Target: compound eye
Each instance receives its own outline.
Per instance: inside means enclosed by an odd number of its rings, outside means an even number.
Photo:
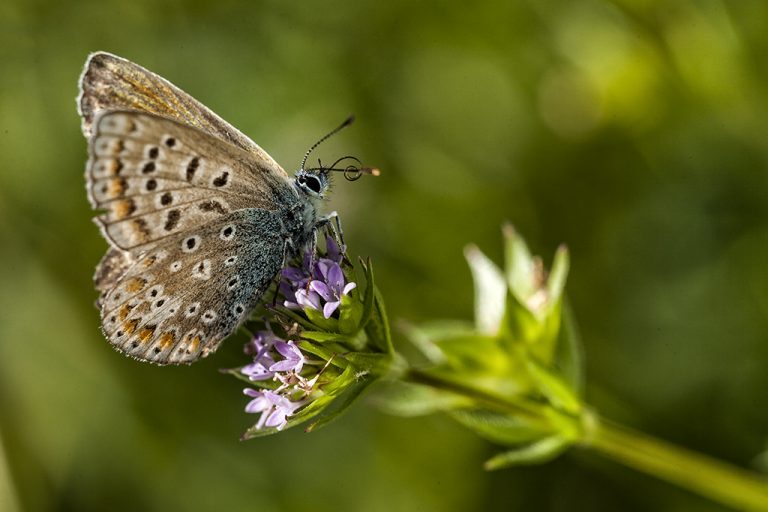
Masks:
[[[305,181],[306,186],[313,192],[316,194],[320,194],[321,190],[321,183],[319,179],[315,176],[306,176]]]

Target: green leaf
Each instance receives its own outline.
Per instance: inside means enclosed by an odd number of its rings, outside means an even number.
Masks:
[[[533,258],[524,240],[516,231],[513,226],[507,224],[502,229],[505,241],[505,273],[508,286],[522,303],[536,291],[536,286],[535,271]]]
[[[474,300],[475,322],[477,330],[484,334],[497,334],[504,314],[504,299],[507,288],[502,271],[474,245],[470,245],[465,248],[465,256],[468,262],[473,278],[474,286]]]
[[[352,344],[351,336],[343,334],[325,332],[323,331],[303,331],[299,334],[301,338],[321,343],[339,343]]]
[[[471,399],[452,393],[441,391],[431,387],[397,381],[387,382],[386,388],[376,393],[375,404],[389,414],[405,417],[413,417],[451,410],[470,406],[472,403]]]
[[[482,437],[496,443],[507,445],[513,445],[532,441],[551,434],[556,431],[554,427],[550,430],[543,430],[527,422],[521,417],[489,411],[484,409],[474,409],[470,410],[451,410],[450,415],[460,423]]]
[[[348,334],[352,334],[356,332],[360,329],[360,321],[362,317],[363,307],[359,300],[351,297],[351,295],[344,295],[341,300],[339,311],[338,329],[341,333]],[[352,293],[356,293],[354,290]]]
[[[338,397],[319,415],[318,419],[312,422],[305,430],[307,433],[312,432],[327,425],[342,415],[362,394],[370,385],[375,380],[371,378],[367,378],[359,381],[351,385],[342,395]]]
[[[570,440],[557,436],[553,436],[545,438],[533,443],[505,452],[499,454],[488,460],[484,465],[485,470],[496,470],[514,466],[540,464],[548,462],[552,460],[558,456],[571,446],[572,442]]]
[[[573,414],[579,414],[584,406],[574,392],[559,376],[551,372],[541,364],[527,357],[527,368],[529,373],[532,377],[537,388],[555,408]]]
[[[393,354],[394,350],[392,343],[389,324],[383,300],[379,291],[375,288],[374,293],[374,302],[373,313],[371,316],[370,321],[365,324],[365,331],[372,346],[382,352]]]
[[[363,302],[363,309],[360,321],[361,327],[365,327],[373,314],[374,306],[374,297],[375,285],[372,264],[369,257],[367,262],[363,261],[361,257],[360,263],[365,272],[366,287]]]
[[[555,361],[563,379],[573,391],[576,396],[582,396],[584,388],[584,361],[583,348],[578,330],[573,314],[567,304],[564,304],[562,310],[562,324],[559,332],[555,357]]]
[[[338,324],[338,320],[333,317],[326,319],[322,311],[314,309],[310,307],[304,307],[303,312],[311,322],[316,326],[316,330],[338,333],[339,331]]]
[[[561,299],[564,290],[570,266],[569,253],[565,246],[561,245],[556,252],[547,283],[547,293],[549,297],[549,301],[554,304]]]

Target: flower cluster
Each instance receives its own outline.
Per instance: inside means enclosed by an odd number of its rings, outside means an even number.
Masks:
[[[252,388],[244,388],[244,394],[253,398],[244,409],[249,413],[262,413],[255,428],[273,427],[281,431],[286,425],[289,417],[308,402],[308,396],[312,390],[319,374],[316,373],[311,380],[300,375],[308,359],[293,341],[285,341],[270,330],[258,331],[245,347],[245,352],[253,357],[253,362],[241,368],[240,372],[254,382],[271,380],[278,384],[277,388],[257,390]]]
[[[358,285],[345,272],[352,274],[352,267],[333,239],[328,237],[324,252],[311,252],[282,270],[277,306],[266,306],[266,317],[245,346],[245,352],[250,358],[249,364],[225,372],[249,383],[243,392],[251,399],[245,408],[246,412],[260,414],[259,420],[245,433],[244,439],[276,432],[315,418],[308,428],[313,429],[339,415],[369,383],[382,374],[392,356],[391,343],[385,321],[383,305],[379,303],[374,290],[372,269],[364,264],[366,283],[364,291],[357,291]],[[341,406],[327,407],[342,394]]]
[[[356,288],[356,282],[347,282],[341,267],[343,256],[334,240],[328,236],[326,257],[318,259],[313,263],[309,253],[304,257],[301,268],[291,267],[283,268],[280,291],[285,298],[283,305],[288,308],[295,309],[309,308],[314,310],[322,311],[324,318],[329,319],[337,310],[341,306],[342,298]]]

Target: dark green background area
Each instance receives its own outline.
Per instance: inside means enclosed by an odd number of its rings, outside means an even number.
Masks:
[[[585,341],[589,402],[607,416],[672,441],[746,467],[756,465],[768,433],[768,193],[768,4],[762,0],[684,0],[436,2],[328,0],[321,2],[86,1],[6,0],[0,3],[0,510],[255,510],[370,511],[563,510],[721,510],[708,502],[577,449],[549,465],[485,473],[480,464],[498,450],[442,416],[403,420],[378,413],[369,396],[339,421],[312,435],[297,430],[241,444],[237,438],[256,417],[245,414],[241,385],[216,370],[243,362],[240,340],[229,340],[215,356],[187,368],[157,368],[115,354],[100,334],[90,275],[106,246],[92,222],[82,180],[86,150],[74,104],[78,76],[88,52],[104,49],[133,60],[173,81],[254,139],[288,170],[296,169],[306,147],[354,111],[359,122],[320,148],[324,162],[349,153],[383,169],[383,176],[350,183],[338,178],[328,208],[340,211],[352,254],[372,257],[392,319],[471,318],[473,292],[461,249],[472,241],[498,260],[501,255],[500,224],[511,220],[548,263],[559,242],[572,249],[572,270],[568,293]]]

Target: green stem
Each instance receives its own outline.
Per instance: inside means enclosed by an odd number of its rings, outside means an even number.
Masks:
[[[709,457],[679,447],[601,418],[584,408],[581,419],[559,413],[555,415],[561,420],[570,418],[581,423],[581,439],[577,442],[582,446],[591,449],[616,462],[674,484],[729,507],[741,510],[757,510],[768,511],[768,481],[761,476]],[[403,374],[404,380],[458,394],[474,400],[479,406],[524,418],[532,424],[541,426],[543,434],[553,431],[552,413],[556,412],[551,406],[519,397],[511,400],[482,389],[477,389],[432,373],[409,369]],[[571,422],[559,423],[562,429]]]
[[[553,409],[548,405],[519,397],[513,400],[494,394],[488,391],[471,387],[435,374],[414,369],[408,369],[403,376],[405,381],[423,385],[464,396],[471,399],[479,405],[495,411],[510,414],[522,418],[532,426],[538,426],[544,432],[552,432],[556,430],[553,426],[552,415]]]
[[[768,511],[768,481],[758,475],[698,453],[693,452],[597,417],[592,415],[587,422],[585,436],[581,444],[592,449],[617,462],[675,484],[690,491],[730,507],[741,510],[759,510]]]

